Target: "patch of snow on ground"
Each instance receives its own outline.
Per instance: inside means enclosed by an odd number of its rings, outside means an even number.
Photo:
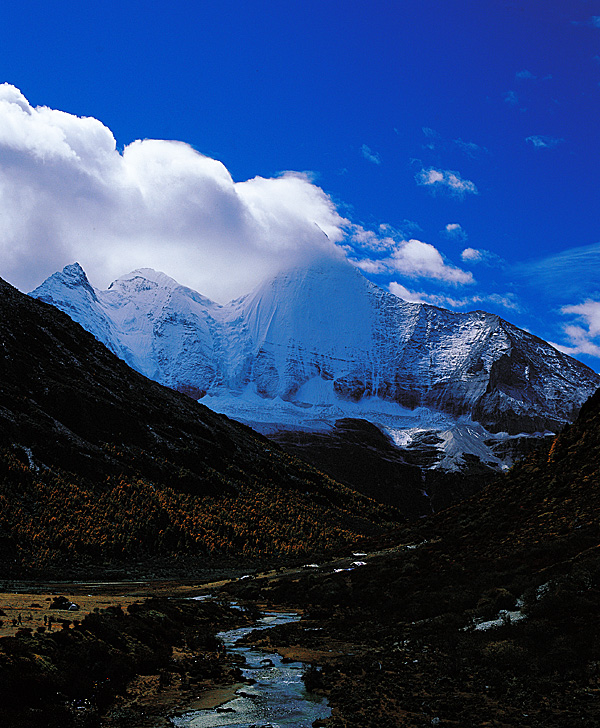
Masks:
[[[515,611],[501,610],[497,618],[492,620],[477,622],[475,625],[475,630],[482,631],[507,625],[525,619],[526,616],[519,610]]]
[[[496,466],[507,470],[513,462],[503,460],[492,454],[490,447],[486,444],[486,440],[495,439],[492,435],[479,424],[471,421],[459,421],[455,427],[449,430],[437,433],[443,441],[438,448],[444,452],[440,467],[450,470],[458,469],[463,454],[475,455],[484,463],[490,466]]]

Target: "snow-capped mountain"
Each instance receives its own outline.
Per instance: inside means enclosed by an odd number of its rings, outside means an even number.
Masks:
[[[484,312],[456,313],[429,305],[405,302],[368,281],[357,269],[343,260],[323,259],[308,266],[292,268],[271,278],[247,295],[222,306],[150,269],[139,269],[114,281],[105,292],[91,287],[82,268],[76,263],[51,276],[31,294],[65,311],[134,368],[153,379],[202,399],[206,405],[268,432],[281,426],[322,430],[341,417],[363,418],[381,425],[401,447],[410,443],[416,434],[430,429],[442,434],[443,450],[452,461],[454,451],[471,452],[486,460],[484,442],[491,432],[512,434],[554,431],[575,417],[581,405],[600,385],[600,377],[586,366],[494,315]],[[490,454],[489,462],[504,460]]]

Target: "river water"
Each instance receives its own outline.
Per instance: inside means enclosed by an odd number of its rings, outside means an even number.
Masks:
[[[171,719],[172,724],[178,728],[211,728],[221,726],[233,728],[311,728],[313,721],[330,716],[331,711],[323,697],[307,692],[301,679],[305,664],[298,662],[284,663],[279,655],[267,653],[236,644],[238,640],[256,629],[268,629],[274,626],[300,620],[296,613],[265,613],[257,625],[219,633],[229,652],[244,656],[246,663],[242,670],[244,677],[255,681],[252,685],[244,686],[238,690],[234,699],[216,709],[192,711]]]

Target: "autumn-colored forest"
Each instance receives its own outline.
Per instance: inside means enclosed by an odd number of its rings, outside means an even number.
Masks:
[[[0,548],[5,571],[35,571],[55,567],[130,561],[156,556],[256,557],[298,558],[317,553],[327,553],[390,525],[396,513],[380,506],[306,467],[302,477],[276,482],[270,477],[248,481],[230,480],[215,472],[206,476],[212,480],[209,496],[151,482],[131,474],[108,477],[100,484],[93,484],[66,472],[30,467],[26,452],[19,448],[0,450]],[[289,455],[277,450],[272,453],[273,461],[293,460]],[[113,457],[120,457],[117,449],[107,447]],[[215,480],[220,480],[222,495],[218,495]]]

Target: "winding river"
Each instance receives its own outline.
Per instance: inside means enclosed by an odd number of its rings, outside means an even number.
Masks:
[[[228,650],[245,658],[245,665],[242,671],[245,678],[252,679],[254,683],[239,689],[234,699],[215,709],[192,711],[170,719],[176,728],[211,728],[221,726],[233,728],[282,728],[286,726],[296,728],[311,728],[313,721],[330,716],[330,709],[325,698],[307,692],[302,681],[302,675],[305,665],[300,662],[284,662],[280,655],[254,650],[249,647],[236,644],[238,640],[256,629],[267,629],[276,625],[298,621],[300,617],[295,613],[272,613],[266,612],[257,625],[218,633]]]

